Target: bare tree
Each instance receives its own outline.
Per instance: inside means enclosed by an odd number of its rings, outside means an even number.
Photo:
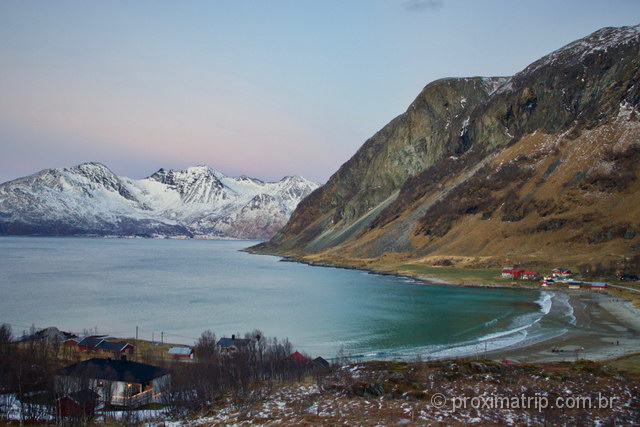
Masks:
[[[213,360],[218,357],[218,353],[216,343],[216,335],[210,330],[205,330],[201,335],[197,341],[194,350],[195,356],[200,360]]]
[[[5,324],[0,325],[0,346],[4,347],[5,346],[13,342],[14,339],[11,326],[10,325],[5,323]]]

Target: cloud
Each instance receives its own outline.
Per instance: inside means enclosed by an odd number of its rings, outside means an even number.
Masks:
[[[404,0],[402,4],[403,8],[408,11],[425,11],[429,10],[432,11],[437,10],[443,7],[443,0]]]

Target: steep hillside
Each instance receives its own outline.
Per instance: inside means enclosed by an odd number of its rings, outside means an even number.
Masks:
[[[640,98],[640,26],[603,29],[551,53],[510,78],[443,79],[428,85],[403,115],[396,118],[375,135],[320,188],[300,204],[285,227],[272,240],[252,250],[297,256],[309,260],[359,266],[380,266],[409,261],[429,263],[445,257],[492,265],[509,262],[613,260],[640,253],[640,219],[638,171],[640,158],[640,128],[638,110]]]
[[[267,183],[247,177],[230,178],[205,166],[192,167],[182,171],[166,171],[162,169],[145,179],[137,180],[117,176],[105,166],[97,163],[87,163],[71,168],[47,170],[0,185],[0,234],[23,235],[106,235],[123,236],[144,235],[247,238],[252,239],[270,238],[283,226],[299,202],[318,185],[300,177],[285,177],[280,182]]]

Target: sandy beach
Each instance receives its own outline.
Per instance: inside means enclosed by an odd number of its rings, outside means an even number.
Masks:
[[[506,359],[518,362],[531,362],[574,361],[578,359],[600,360],[617,357],[626,354],[640,351],[640,310],[636,309],[629,301],[613,297],[609,294],[586,291],[572,290],[554,292],[566,292],[569,297],[569,301],[574,310],[575,324],[568,328],[567,332],[557,337],[533,344],[508,348],[482,354],[482,357],[500,360]]]

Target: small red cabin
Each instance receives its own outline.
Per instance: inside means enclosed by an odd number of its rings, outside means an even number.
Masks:
[[[309,362],[309,359],[297,351],[288,356],[288,359],[294,361],[294,362],[303,363]]]
[[[72,347],[76,347],[80,341],[80,339],[78,338],[68,338],[70,339],[66,339],[63,343],[63,345]]]
[[[517,279],[521,278],[522,275],[525,274],[525,271],[521,269],[520,269],[508,267],[502,269],[501,274],[503,278],[513,279]]]
[[[92,418],[95,412],[95,409],[99,401],[100,396],[92,390],[85,389],[60,398],[57,401],[59,413],[61,417],[83,417],[87,419]]]
[[[193,349],[189,347],[171,347],[168,351],[168,355],[176,359],[193,359],[194,355]]]
[[[519,279],[525,272],[524,270],[518,269],[513,269],[512,271],[511,269],[512,278],[515,279]]]

